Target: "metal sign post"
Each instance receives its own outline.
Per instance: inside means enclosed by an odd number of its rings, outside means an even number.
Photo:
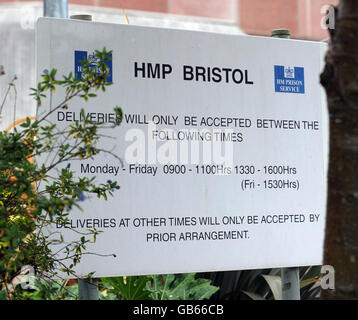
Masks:
[[[66,0],[44,0],[44,16],[48,17],[63,18],[67,18],[68,16],[68,1]]]
[[[292,267],[290,268],[282,268],[281,271],[282,295],[282,300],[300,300],[300,294],[299,271],[299,267]],[[273,30],[271,36],[277,38],[290,39],[290,30],[284,29],[277,29]]]
[[[63,18],[68,18],[68,0],[44,0],[44,16],[48,17]],[[99,297],[97,287],[98,279],[78,279],[79,295],[79,300],[98,300]],[[71,19],[87,20],[91,20],[91,16],[85,15],[79,15],[77,16],[72,16]]]
[[[99,294],[97,289],[98,287],[98,279],[94,278],[92,279],[79,279],[78,281],[79,295],[79,300],[99,300]],[[69,18],[72,19],[81,20],[92,21],[92,16],[90,15],[73,15]]]
[[[299,268],[297,267],[293,267],[291,268],[282,268],[281,271],[282,293],[282,299],[285,300],[300,300],[300,293],[299,272]]]
[[[97,289],[98,285],[98,279],[79,279],[78,281],[79,295],[79,300],[98,300],[99,298],[99,294]]]

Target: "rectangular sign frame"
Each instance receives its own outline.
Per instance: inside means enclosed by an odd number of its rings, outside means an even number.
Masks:
[[[123,108],[125,115],[122,125],[112,131],[117,141],[103,142],[104,147],[114,150],[124,161],[124,168],[114,159],[99,155],[95,161],[72,162],[71,169],[79,176],[96,176],[99,182],[118,181],[121,188],[114,197],[106,201],[89,198],[80,203],[84,211],[72,211],[70,226],[53,226],[69,240],[73,238],[69,229],[85,230],[95,226],[103,232],[89,249],[102,255],[116,254],[116,258],[86,255],[75,270],[81,277],[93,271],[96,277],[237,270],[318,265],[322,263],[325,218],[326,172],[326,139],[327,121],[325,117],[326,98],[319,81],[326,44],[316,42],[153,28],[40,17],[37,23],[37,81],[45,69],[57,68],[57,75],[79,72],[76,52],[88,55],[105,47],[112,52],[109,81],[113,81],[107,92],[86,104],[76,99],[67,111],[56,112],[51,120],[61,128],[80,118],[80,109],[84,108],[93,119],[111,121],[113,109],[117,104]],[[191,144],[199,141],[209,142],[194,149],[181,149],[180,142]],[[59,91],[54,99],[59,101],[63,92]],[[193,159],[196,151],[199,159]]]

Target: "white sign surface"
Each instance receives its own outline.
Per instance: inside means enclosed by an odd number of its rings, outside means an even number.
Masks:
[[[148,28],[68,20],[40,19],[37,25],[37,64],[38,76],[46,69],[57,68],[57,75],[80,72],[79,57],[89,57],[95,49],[113,50],[110,68],[112,85],[107,92],[87,103],[77,100],[66,110],[57,111],[52,120],[61,128],[78,119],[81,107],[95,120],[113,121],[113,107],[120,105],[125,113],[123,124],[107,133],[117,138],[103,143],[104,147],[112,150],[123,159],[124,165],[110,155],[99,155],[96,159],[71,163],[71,169],[79,176],[96,176],[99,182],[118,181],[120,188],[109,201],[87,198],[80,204],[84,210],[71,212],[71,227],[81,231],[95,227],[103,232],[89,249],[100,254],[115,254],[117,258],[86,255],[76,269],[80,276],[95,271],[95,276],[107,276],[193,272],[315,265],[322,263],[325,210],[325,193],[322,108],[325,102],[319,82],[319,74],[322,68],[323,44],[304,41]],[[63,226],[55,226],[69,240],[74,234]],[[54,99],[62,99],[59,92]]]

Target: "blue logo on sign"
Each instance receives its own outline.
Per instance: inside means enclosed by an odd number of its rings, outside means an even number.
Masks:
[[[77,78],[82,78],[82,66],[81,62],[86,59],[87,59],[87,57],[91,67],[96,67],[98,64],[98,59],[96,58],[94,53],[88,54],[88,52],[86,51],[81,51],[75,50],[74,55],[75,75],[77,75]],[[109,69],[109,74],[107,77],[106,81],[110,83],[112,83],[112,55],[109,55],[111,59],[106,62],[107,65]],[[99,73],[99,70],[96,71]]]
[[[275,92],[294,93],[305,94],[304,68],[302,67],[280,66],[274,65],[275,79]]]

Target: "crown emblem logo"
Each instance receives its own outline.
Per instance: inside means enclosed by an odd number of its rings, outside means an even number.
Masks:
[[[290,67],[286,67],[285,69],[284,67],[284,77],[287,78],[294,79],[295,77],[295,73],[294,68]]]
[[[97,64],[99,60],[95,55],[94,52],[93,53],[88,55],[88,60],[91,65],[97,65]]]

